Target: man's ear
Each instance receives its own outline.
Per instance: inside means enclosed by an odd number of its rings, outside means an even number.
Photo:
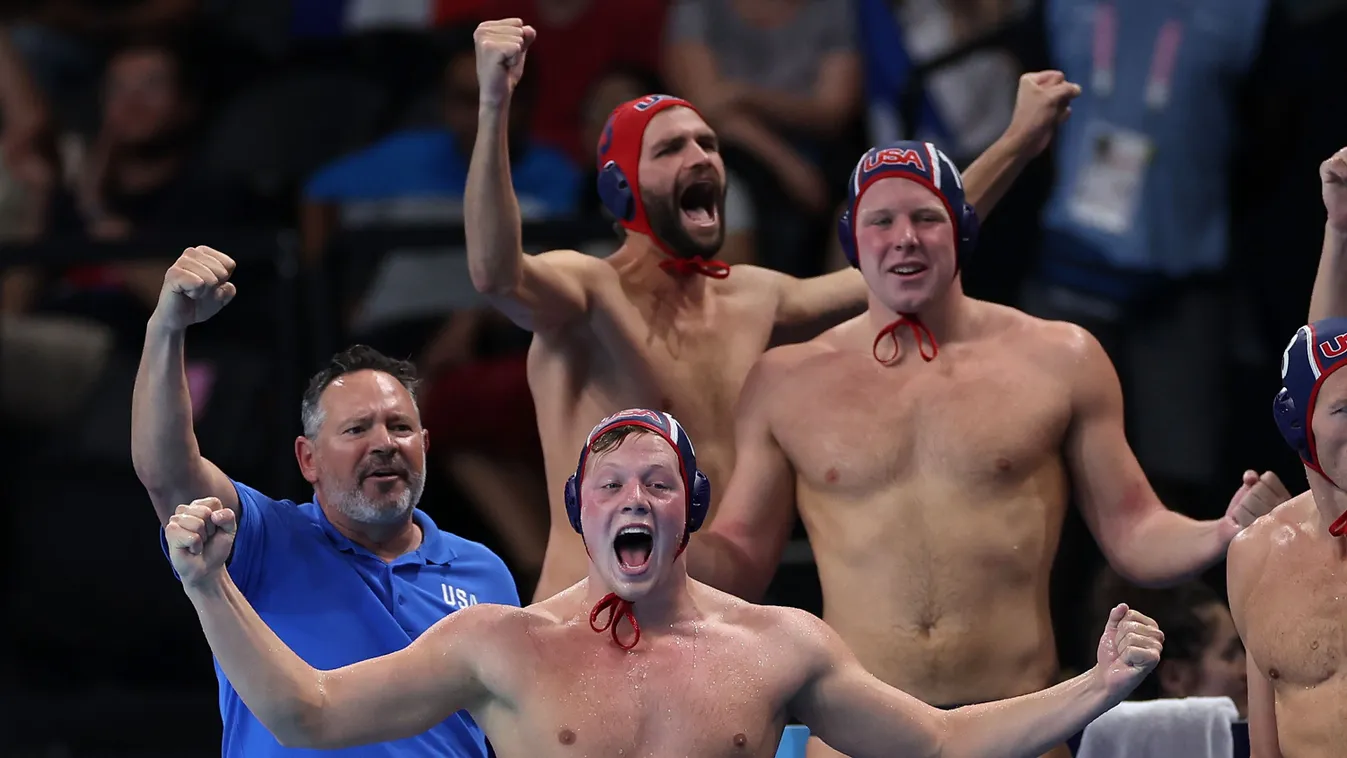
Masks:
[[[316,484],[318,480],[317,465],[315,460],[316,454],[314,443],[306,437],[302,435],[295,439],[295,454],[302,476],[311,484]]]

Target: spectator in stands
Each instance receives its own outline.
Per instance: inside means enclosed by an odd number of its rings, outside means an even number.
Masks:
[[[588,94],[582,116],[582,138],[587,144],[598,145],[601,134],[613,109],[622,103],[653,93],[666,92],[665,87],[655,76],[637,69],[619,68],[608,73],[596,82]],[[725,239],[717,258],[731,264],[756,263],[754,227],[755,221],[752,201],[742,182],[731,172],[727,172],[727,192],[724,209],[725,225]],[[581,206],[585,215],[609,217],[602,208],[597,193],[591,190],[597,186],[597,167],[592,159],[586,164],[590,170],[584,183],[586,190]]]
[[[856,12],[850,0],[678,0],[672,7],[663,64],[664,76],[678,94],[696,104],[719,135],[727,167],[746,182],[757,211],[760,260],[767,266],[798,277],[821,273],[828,223],[859,149],[845,139],[858,123],[861,99],[861,68],[855,38]]]
[[[433,127],[400,130],[358,153],[341,158],[318,171],[305,185],[303,217],[306,249],[319,249],[335,225],[349,226],[374,222],[461,221],[462,198],[477,127],[478,91],[471,27],[448,32],[448,51],[439,95],[442,124]],[[527,87],[510,113],[512,176],[525,220],[536,220],[574,215],[582,193],[580,171],[564,153],[534,141],[528,136],[536,90]]]
[[[1029,10],[1030,0],[906,0],[896,3],[885,0],[855,0],[861,14],[860,37],[864,59],[867,120],[871,139],[878,145],[903,139],[930,140],[942,145],[959,166],[973,159],[994,142],[1010,122],[1018,76],[1024,67],[1004,44],[976,50],[916,81],[916,69],[994,34]],[[904,113],[905,99],[913,85],[921,87],[923,96],[914,113]]]
[[[1247,717],[1247,676],[1245,651],[1227,604],[1204,582],[1196,579],[1169,589],[1143,589],[1128,583],[1106,566],[1096,580],[1091,606],[1096,610],[1120,603],[1146,608],[1149,614],[1165,631],[1165,646],[1159,666],[1134,692],[1130,699],[1139,700],[1162,698],[1213,697],[1227,696],[1233,700],[1241,717]]]
[[[517,590],[503,562],[486,547],[440,530],[418,506],[424,485],[428,433],[421,425],[414,368],[361,345],[340,353],[312,378],[301,403],[303,434],[294,442],[299,468],[315,492],[312,503],[273,499],[231,478],[201,454],[195,434],[183,355],[187,328],[215,316],[236,294],[233,260],[211,248],[189,248],[165,274],[159,304],[149,321],[132,401],[132,460],[158,517],[165,524],[190,501],[213,496],[237,513],[238,531],[229,564],[230,575],[281,638],[312,664],[325,667],[355,663],[404,648],[447,614],[476,603],[519,605]],[[226,677],[219,675],[220,705],[224,726],[223,755],[245,757],[292,755],[244,706]],[[459,713],[394,748],[413,755],[486,756],[485,737],[467,713]],[[397,755],[384,744],[366,748],[352,755]]]
[[[13,32],[14,43],[44,94],[59,117],[70,126],[83,129],[87,101],[97,90],[101,64],[109,49],[114,49],[126,39],[149,34],[161,35],[179,32],[196,17],[200,10],[200,0],[126,0],[110,3],[97,0],[37,0],[20,11]]]
[[[201,94],[188,59],[173,43],[155,40],[130,42],[116,51],[107,63],[102,96],[102,122],[96,139],[86,151],[57,152],[49,148],[53,139],[34,140],[23,156],[10,155],[7,159],[29,165],[42,161],[46,175],[57,178],[47,202],[33,205],[33,211],[42,216],[28,221],[48,234],[104,240],[122,240],[136,233],[180,229],[201,230],[231,226],[251,221],[252,196],[240,187],[210,178],[195,164],[196,128],[200,123]],[[78,313],[93,313],[132,341],[138,341],[144,320],[155,305],[167,260],[78,267],[66,272],[59,291],[31,282],[39,307]],[[48,122],[52,131],[62,133],[62,125]],[[70,185],[58,180],[66,175],[74,178]],[[45,103],[37,100],[31,107],[45,109]]]
[[[565,151],[577,165],[588,166],[593,160],[595,143],[582,138],[583,112],[588,95],[598,80],[614,69],[629,67],[644,71],[657,71],[668,0],[494,0],[483,4],[483,22],[489,18],[519,18],[537,30],[537,38],[528,53],[530,76],[536,79],[534,117],[531,133],[538,141]]]
[[[1272,70],[1279,51],[1275,4],[1267,0],[1129,0],[1051,0],[1044,5],[1048,49],[1055,66],[1084,87],[1057,141],[1055,182],[1043,216],[1043,242],[1020,306],[1035,316],[1081,323],[1100,340],[1116,366],[1127,398],[1128,434],[1143,469],[1163,500],[1185,513],[1216,497],[1220,489],[1231,345],[1240,340],[1228,336],[1238,319],[1228,290],[1232,176],[1242,186],[1261,187],[1283,162],[1244,160],[1240,142],[1259,148],[1282,141],[1278,133],[1246,128],[1267,125],[1260,102],[1268,93],[1254,90]]]
[[[526,582],[539,571],[547,533],[546,495],[541,475],[541,452],[525,370],[527,336],[489,309],[469,303],[448,303],[454,311],[438,325],[423,318],[401,319],[369,333],[353,322],[358,338],[399,354],[420,356],[418,362],[427,379],[425,414],[443,434],[432,449],[433,463],[448,473],[480,518],[498,536],[514,568]],[[449,50],[440,95],[443,126],[400,131],[365,150],[339,160],[315,174],[305,188],[302,215],[305,250],[319,256],[337,228],[382,223],[461,222],[462,198],[478,122],[478,90],[471,26],[447,32]],[[510,112],[512,176],[524,219],[535,221],[576,215],[583,194],[582,173],[563,152],[530,139],[531,105],[537,94],[536,80],[521,92]]]

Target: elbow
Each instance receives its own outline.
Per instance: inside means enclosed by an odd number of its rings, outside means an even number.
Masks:
[[[343,747],[326,727],[321,704],[307,700],[299,700],[288,707],[277,709],[263,722],[282,746],[295,749],[308,749],[325,750]]]

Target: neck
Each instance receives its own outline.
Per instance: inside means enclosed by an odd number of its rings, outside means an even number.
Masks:
[[[690,591],[690,586],[684,556],[679,556],[669,568],[665,576],[661,579],[644,595],[632,603],[632,609],[641,628],[642,640],[669,628],[679,621],[691,617],[695,612]],[[587,616],[591,609],[612,591],[591,562],[586,587],[584,612]],[[631,632],[625,620],[618,634],[625,640]]]
[[[1323,530],[1327,534],[1330,526],[1347,512],[1347,493],[1330,482],[1323,476],[1307,467],[1306,472],[1316,510],[1319,514]]]
[[[960,336],[966,315],[968,298],[963,294],[960,282],[957,278],[947,291],[934,299],[917,313],[900,314],[878,300],[872,291],[869,295],[869,302],[865,320],[869,328],[867,339],[871,339],[882,330],[904,316],[919,319],[942,346],[947,342],[957,340]],[[914,350],[918,347],[911,329],[899,329],[894,332],[904,350]]]
[[[619,272],[623,279],[635,285],[644,291],[666,291],[672,288],[684,294],[700,294],[705,291],[707,277],[699,274],[678,274],[667,270],[660,265],[673,258],[644,233],[628,231],[626,241],[609,259]]]
[[[409,511],[406,518],[392,524],[368,524],[354,521],[334,507],[325,506],[320,497],[319,505],[326,517],[336,530],[348,539],[364,548],[385,561],[391,561],[416,549],[420,546],[423,537],[420,527],[415,524]]]

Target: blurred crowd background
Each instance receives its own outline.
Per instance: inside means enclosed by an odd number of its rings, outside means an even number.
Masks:
[[[1271,423],[1281,349],[1305,317],[1324,225],[1317,165],[1347,142],[1347,71],[1341,41],[1347,10],[1344,0],[354,0],[5,0],[0,3],[0,422],[5,574],[0,752],[10,756],[218,756],[219,723],[209,649],[158,545],[156,518],[130,464],[130,393],[145,327],[168,265],[187,245],[210,245],[236,258],[238,297],[219,317],[188,332],[189,376],[202,451],[234,477],[277,497],[310,498],[292,457],[303,381],[332,353],[356,341],[415,360],[426,378],[421,407],[435,444],[423,506],[442,527],[495,548],[530,597],[548,534],[541,456],[523,364],[530,337],[485,306],[468,279],[460,215],[478,108],[472,30],[482,18],[520,17],[539,30],[512,110],[512,166],[530,253],[562,246],[604,256],[618,242],[594,195],[594,145],[612,106],[655,90],[689,97],[721,135],[730,178],[725,257],[808,277],[845,265],[831,234],[850,168],[867,145],[899,138],[930,138],[965,167],[1009,124],[1020,74],[1054,67],[1085,88],[1068,122],[985,223],[981,247],[963,273],[971,295],[1087,325],[1108,348],[1123,380],[1131,443],[1168,506],[1205,519],[1222,514],[1245,468],[1273,469],[1298,493],[1305,478]],[[1223,566],[1198,584],[1149,597],[1144,608],[1170,630],[1172,666],[1156,674],[1152,693],[1202,694],[1215,677],[1243,677],[1243,654],[1223,612]],[[1089,533],[1072,517],[1055,571],[1053,607],[1064,668],[1090,660],[1105,605],[1137,592],[1105,574]],[[1149,168],[1132,207],[1081,211],[1077,181],[1085,165],[1128,160],[1129,147],[1096,131],[1106,121],[1143,137]],[[819,611],[817,579],[800,529],[772,590],[772,601]]]

